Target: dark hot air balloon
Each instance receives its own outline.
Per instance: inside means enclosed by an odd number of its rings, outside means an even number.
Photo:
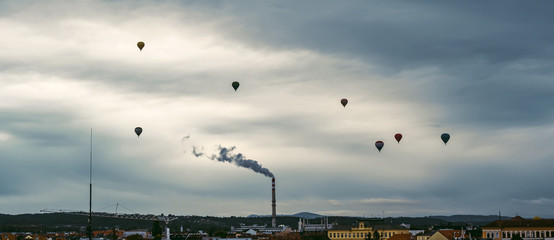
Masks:
[[[140,51],[142,51],[143,47],[144,49],[145,43],[143,42],[138,42],[137,45]]]
[[[402,138],[402,134],[398,133],[394,135],[394,137],[397,141],[399,143]]]
[[[441,136],[441,138],[445,145],[446,145],[446,144],[449,140],[450,139],[450,135],[447,133],[443,133]]]
[[[134,130],[137,135],[138,138],[142,132],[142,128],[140,127],[136,127],[135,130]]]
[[[344,99],[341,99],[341,103],[343,106],[344,107],[347,105],[348,101],[346,98],[342,98]]]
[[[235,81],[232,83],[232,87],[233,87],[235,91],[237,90],[240,84],[238,83],[240,82]]]
[[[376,147],[379,151],[380,152],[384,145],[384,142],[382,141],[376,141],[375,145]]]

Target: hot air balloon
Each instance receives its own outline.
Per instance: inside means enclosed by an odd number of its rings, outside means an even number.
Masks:
[[[145,43],[141,41],[142,42],[138,42],[137,45],[140,51],[142,51],[143,47],[144,49]]]
[[[137,135],[138,138],[142,132],[142,128],[140,127],[136,127],[135,130],[134,130]]]
[[[445,145],[446,145],[446,144],[449,140],[450,139],[450,135],[447,133],[443,133],[441,136],[441,138]]]
[[[235,81],[232,83],[232,87],[233,87],[235,91],[237,90],[240,84],[238,83],[240,82]]]
[[[382,141],[376,141],[375,145],[376,147],[379,151],[380,152],[384,145],[384,142]]]
[[[347,105],[348,101],[346,98],[342,98],[344,99],[341,99],[341,103],[343,106],[344,107]]]
[[[399,143],[402,138],[402,134],[398,133],[394,135],[394,137],[397,141]]]

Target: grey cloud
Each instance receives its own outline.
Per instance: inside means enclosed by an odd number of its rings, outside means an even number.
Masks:
[[[30,130],[25,132],[11,131],[13,138],[0,144],[0,157],[2,160],[2,168],[0,168],[0,188],[0,196],[11,196],[16,197],[29,195],[31,192],[40,193],[48,189],[53,189],[61,183],[65,181],[74,182],[87,179],[85,173],[88,173],[87,151],[83,152],[82,162],[75,156],[79,156],[79,142],[81,142],[76,136],[72,136],[68,133],[56,133],[55,131],[64,131],[68,130],[52,127],[50,131],[39,133]],[[85,171],[84,166],[87,166]]]
[[[506,211],[514,209],[522,209],[521,202],[513,201],[508,201],[515,196],[522,196],[533,199],[553,199],[554,195],[543,189],[549,188],[549,182],[554,180],[545,173],[549,171],[548,163],[544,161],[533,161],[533,163],[522,161],[513,162],[507,158],[504,165],[491,163],[484,158],[478,168],[472,164],[465,164],[463,159],[454,159],[446,160],[446,161],[435,167],[440,175],[433,178],[428,178],[425,184],[422,185],[424,191],[417,196],[413,195],[416,199],[424,198],[428,200],[439,201],[443,203],[451,203],[461,209],[463,205],[475,206],[473,211],[480,211],[485,212],[487,208],[493,206],[481,203],[492,201],[496,202],[495,208]]]
[[[369,148],[373,149],[373,143],[367,142],[369,137],[366,132],[343,133],[341,132],[330,132],[326,131],[331,125],[340,123],[329,122],[325,119],[318,119],[316,121],[306,114],[290,114],[281,112],[277,112],[268,116],[249,118],[240,118],[229,120],[225,122],[208,122],[204,124],[203,129],[206,133],[231,136],[232,135],[264,134],[273,136],[269,141],[273,144],[291,144],[298,147],[317,149],[321,147],[328,151],[339,152],[346,155],[355,153],[366,150]]]
[[[379,198],[367,198],[369,199],[364,199],[360,200],[361,203],[366,204],[393,204],[398,205],[415,204],[418,202],[417,201],[406,199],[399,199]]]
[[[239,26],[254,18],[259,21],[251,21],[241,34],[267,44],[313,49],[322,52],[343,53],[356,57],[371,59],[375,58],[388,63],[383,67],[421,66],[423,64],[439,65],[477,59],[485,57],[493,62],[518,59],[528,55],[541,54],[549,45],[548,39],[554,37],[551,31],[543,31],[550,29],[551,11],[554,5],[546,1],[535,2],[531,4],[512,1],[505,2],[495,1],[484,4],[474,1],[453,4],[436,1],[429,1],[417,3],[406,1],[371,3],[356,0],[350,4],[341,4],[330,1],[316,3],[318,7],[334,10],[332,11],[308,11],[316,6],[311,2],[288,2],[291,4],[254,4],[260,11],[246,12],[250,4],[227,4],[225,10],[231,14],[235,14]]]
[[[199,106],[202,122],[194,126],[207,138],[220,137],[240,139],[247,146],[260,145],[259,153],[276,158],[275,146],[293,151],[301,149],[303,154],[274,164],[271,168],[279,177],[278,199],[289,202],[311,200],[319,203],[310,206],[317,210],[359,212],[369,207],[356,199],[381,207],[417,208],[422,211],[474,213],[523,210],[528,214],[550,214],[553,196],[547,190],[551,181],[551,153],[542,146],[533,146],[517,159],[496,159],[520,151],[517,146],[503,145],[495,150],[507,154],[482,154],[471,152],[471,145],[454,136],[444,152],[445,161],[438,163],[436,152],[419,155],[409,151],[396,155],[387,154],[397,150],[386,144],[383,154],[377,155],[372,143],[380,127],[371,122],[340,129],[340,118],[360,120],[337,103],[343,93],[367,97],[361,107],[388,103],[392,97],[397,104],[409,102],[422,109],[436,109],[439,116],[429,118],[423,125],[473,133],[472,144],[488,145],[479,136],[514,129],[528,128],[545,126],[541,139],[548,139],[553,107],[551,76],[554,34],[551,30],[553,3],[546,1],[527,2],[505,1],[480,2],[474,1],[455,2],[429,1],[415,3],[408,1],[382,2],[351,1],[347,4],[332,1],[302,2],[248,2],[210,1],[206,2],[164,2],[175,11],[156,8],[148,15],[153,23],[169,14],[176,28],[190,24],[204,24],[216,38],[265,54],[283,51],[312,53],[318,57],[332,58],[334,63],[306,65],[300,69],[272,69],[262,73],[254,73],[260,66],[253,65],[250,70],[225,72],[201,71],[180,71],[187,67],[178,62],[159,62],[152,66],[140,66],[111,58],[97,59],[65,44],[56,57],[35,53],[0,57],[0,71],[9,75],[35,74],[40,77],[85,82],[114,91],[115,99],[138,95],[150,103],[162,98],[171,104],[192,96],[197,102],[210,101],[208,106]],[[9,140],[0,141],[0,181],[0,196],[20,196],[64,182],[77,184],[70,191],[78,192],[84,203],[87,199],[89,135],[88,117],[111,113],[85,113],[64,108],[75,99],[66,98],[63,103],[37,106],[36,102],[26,103],[18,110],[0,108],[0,132],[10,136]],[[138,195],[159,205],[167,194],[180,198],[209,198],[211,203],[241,195],[269,202],[269,183],[238,179],[228,180],[244,188],[230,190],[220,184],[221,173],[213,169],[195,169],[193,160],[169,153],[173,149],[149,149],[143,137],[140,143],[132,133],[133,124],[127,131],[136,145],[117,138],[112,129],[94,129],[94,187],[106,195],[95,195],[100,202],[132,197],[105,193],[115,191]],[[51,14],[70,19],[78,15],[83,22],[99,20],[98,25],[120,23],[121,17],[133,19],[152,6],[125,0],[115,7],[104,2],[83,3],[79,8],[56,4],[43,11],[38,2],[31,8],[15,2],[0,2],[1,19],[24,21],[30,35],[55,39],[64,36],[56,26],[35,25],[38,19],[50,19]],[[257,162],[222,146],[214,156],[197,146],[192,146],[192,155],[235,164],[273,174]],[[351,88],[336,89],[335,107],[346,111],[321,114],[308,100],[295,97],[330,93],[321,90],[335,88],[338,82]],[[392,169],[408,168],[407,161],[420,166],[416,170],[429,170],[426,176],[400,179]],[[304,160],[317,163],[312,172],[288,163]],[[181,103],[186,107],[170,110],[178,117],[201,118],[196,115],[177,114],[188,110],[186,100]],[[233,112],[218,106],[223,103],[243,107],[242,112],[229,117]],[[211,207],[200,204],[185,214],[203,214]],[[327,77],[322,68],[350,69]],[[241,88],[236,95],[229,84],[236,79],[241,80]],[[169,131],[158,134],[178,142],[180,137]],[[292,111],[282,104],[306,105]],[[387,115],[405,117],[387,112],[374,112],[371,116]],[[208,174],[203,176],[184,177],[197,171]],[[342,209],[326,209],[328,205],[338,205]],[[465,148],[454,154],[446,150]],[[409,144],[410,139],[407,135],[401,144]],[[261,101],[259,96],[275,92]],[[181,139],[181,144],[189,144],[187,137]],[[34,81],[14,78],[13,82]],[[323,71],[318,76],[305,73]],[[535,153],[536,149],[544,151],[541,156]],[[365,79],[365,73],[376,75]],[[419,119],[406,118],[418,124]],[[302,185],[295,181],[301,175]],[[234,94],[232,99],[222,93]],[[148,106],[163,106],[164,102]]]
[[[495,1],[484,3],[473,1],[450,3],[435,1],[417,2],[402,1],[373,3],[356,1],[349,4],[341,4],[330,2],[318,2],[316,7],[312,2],[291,2],[276,4],[253,4],[259,11],[250,11],[251,4],[231,4],[224,2],[221,11],[234,16],[235,23],[225,30],[229,35],[259,47],[271,47],[279,49],[310,49],[321,53],[336,55],[340,57],[362,59],[377,66],[375,70],[387,76],[406,70],[429,67],[436,67],[447,78],[435,79],[425,86],[424,96],[418,96],[419,100],[433,104],[437,102],[447,103],[449,107],[442,109],[450,114],[443,120],[449,124],[462,124],[466,122],[487,127],[500,127],[530,124],[541,125],[552,120],[552,109],[551,84],[542,80],[550,76],[553,52],[551,44],[554,40],[554,33],[550,30],[552,26],[554,4],[546,1],[527,3],[512,1]],[[532,60],[550,64],[522,69],[513,66]],[[329,9],[334,11],[313,11],[314,8]],[[407,80],[404,84],[416,86],[413,82]]]
[[[550,206],[554,205],[554,199],[545,198],[541,197],[542,198],[534,199],[512,199],[512,201],[517,202],[515,203],[534,205],[550,205]]]

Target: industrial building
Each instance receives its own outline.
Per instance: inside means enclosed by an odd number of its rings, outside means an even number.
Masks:
[[[290,230],[290,227],[282,225],[280,225],[276,227],[268,227],[265,225],[258,225],[256,224],[252,225],[248,225],[240,224],[240,226],[236,227],[231,227],[231,229],[230,229],[232,233],[244,233],[250,231],[250,233],[252,233],[251,229],[252,230],[258,233],[268,234],[279,233],[285,231]],[[250,234],[253,235],[255,234]]]
[[[326,217],[321,219],[321,223],[317,224],[309,223],[309,220],[304,218],[300,218],[298,224],[298,232],[312,232],[327,231],[333,228],[333,224],[329,224],[328,222],[328,218]]]

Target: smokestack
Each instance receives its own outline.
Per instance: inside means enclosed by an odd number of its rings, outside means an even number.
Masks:
[[[276,206],[275,189],[275,178],[272,178],[272,226],[273,228],[277,227],[276,222]]]

